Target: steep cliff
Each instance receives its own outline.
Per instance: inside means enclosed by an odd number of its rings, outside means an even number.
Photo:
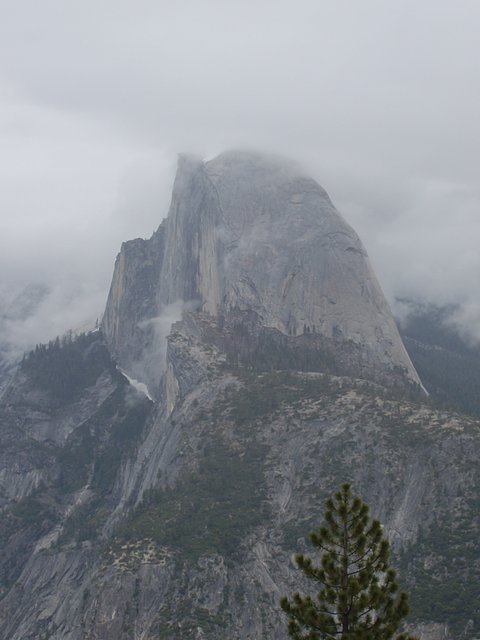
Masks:
[[[39,347],[24,360],[0,402],[0,636],[6,640],[246,639],[287,639],[285,620],[279,608],[279,595],[306,588],[291,560],[294,551],[307,549],[308,532],[322,521],[323,500],[341,481],[350,480],[382,521],[393,544],[401,582],[411,593],[412,612],[409,622],[422,639],[459,638],[473,640],[480,631],[480,529],[478,521],[480,423],[472,417],[435,408],[419,387],[419,383],[357,236],[341,219],[322,188],[282,161],[246,154],[225,154],[207,164],[186,157],[180,162],[169,215],[151,239],[125,242],[118,257],[101,331]]]
[[[105,336],[120,365],[150,386],[157,394],[159,379],[151,365],[145,366],[144,359],[151,361],[152,353],[159,354],[157,327],[158,320],[173,304],[194,306],[213,315],[225,315],[240,311],[255,313],[261,326],[293,337],[315,332],[330,344],[333,354],[352,345],[359,375],[386,381],[395,373],[416,384],[420,382],[402,343],[392,316],[359,238],[337,212],[326,193],[317,183],[284,160],[247,153],[231,152],[206,163],[190,158],[180,158],[169,215],[149,241],[137,240],[124,244],[117,260],[103,325]]]

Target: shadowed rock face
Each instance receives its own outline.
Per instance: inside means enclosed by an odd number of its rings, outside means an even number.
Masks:
[[[286,161],[249,153],[229,152],[205,163],[187,156],[180,159],[169,214],[152,238],[125,243],[117,261],[103,324],[105,335],[121,365],[155,388],[160,378],[162,354],[155,347],[155,318],[161,317],[165,307],[180,303],[195,304],[204,311],[216,316],[245,311],[256,313],[261,324],[290,336],[299,336],[307,332],[315,332],[339,344],[351,342],[361,347],[363,365],[387,373],[397,368],[410,382],[420,382],[402,343],[388,305],[369,263],[368,257],[357,235],[338,213],[323,188]],[[140,365],[146,354],[150,360],[147,367]],[[158,352],[158,359],[152,364],[152,353]],[[139,290],[142,294],[141,302],[137,300]]]

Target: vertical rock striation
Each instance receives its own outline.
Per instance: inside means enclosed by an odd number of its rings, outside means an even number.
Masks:
[[[353,344],[363,369],[375,377],[397,370],[408,381],[419,384],[419,379],[403,345],[390,310],[358,236],[336,210],[324,189],[285,160],[247,153],[229,152],[205,163],[190,157],[180,158],[169,214],[152,238],[125,243],[117,259],[103,324],[108,343],[122,366],[155,389],[158,385],[162,355],[156,342],[156,322],[170,305],[189,304],[217,317],[242,312],[255,313],[261,325],[289,336],[298,336],[314,332],[338,345]],[[159,354],[156,361],[145,366],[144,358],[151,360],[152,353]]]

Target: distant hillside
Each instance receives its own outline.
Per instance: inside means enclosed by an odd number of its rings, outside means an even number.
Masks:
[[[452,318],[456,308],[452,305],[441,307],[433,305],[421,305],[406,301],[411,310],[406,320],[399,323],[400,332],[411,359],[423,383],[433,398],[442,404],[476,416],[480,416],[480,345],[476,346],[469,345],[457,332],[452,322]]]

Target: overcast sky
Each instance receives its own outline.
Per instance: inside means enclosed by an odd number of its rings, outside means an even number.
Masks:
[[[480,185],[479,181],[480,99],[480,1],[402,0],[255,0],[134,0],[0,0],[0,295],[7,298],[29,281],[48,283],[54,293],[25,330],[36,342],[102,314],[115,256],[123,240],[151,234],[167,211],[178,152],[189,151],[208,156],[235,147],[274,151],[301,161],[321,184],[364,241],[387,297],[416,296],[438,302],[461,301],[467,326],[480,336]]]

